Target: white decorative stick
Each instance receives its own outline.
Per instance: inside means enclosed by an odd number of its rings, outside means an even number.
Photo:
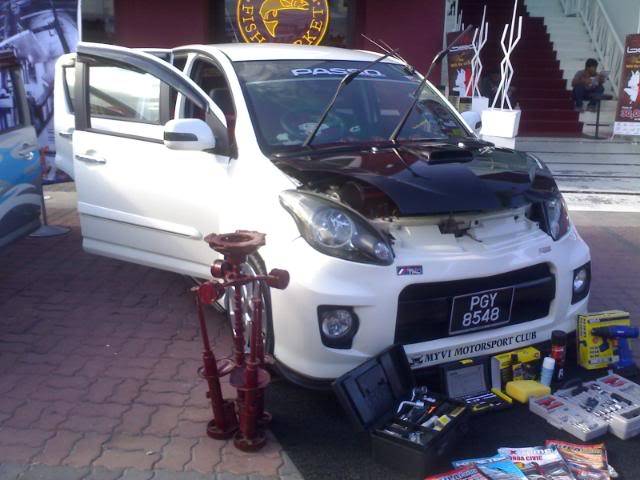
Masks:
[[[514,39],[514,33],[516,29],[515,23],[516,17],[518,0],[515,1],[511,24],[506,24],[504,28],[501,40],[501,47],[504,54],[504,57],[500,64],[501,70],[501,80],[492,104],[494,109],[499,96],[500,100],[501,109],[504,109],[506,103],[508,110],[512,110],[512,106],[508,94],[511,82],[514,74],[514,70],[510,58],[513,51],[521,39],[522,23],[522,16],[518,16],[518,30]],[[505,43],[507,30],[509,30],[509,39],[508,48]]]
[[[491,108],[495,108],[498,97],[502,97],[502,94],[505,81],[505,64],[507,59],[506,54],[506,48],[504,43],[508,28],[509,28],[508,24],[505,24],[502,35],[501,40],[501,47],[505,56],[500,64],[501,77],[500,82],[495,95],[492,103]]]
[[[504,108],[505,99],[508,104],[511,111],[512,109],[511,103],[509,97],[509,91],[511,82],[514,74],[514,70],[510,60],[510,57],[517,44],[518,44],[521,38],[522,24],[522,17],[520,16],[518,20],[518,30],[517,37],[510,44],[508,54],[507,63],[509,71],[509,74],[505,83],[503,94],[503,104],[502,108]]]
[[[472,43],[474,54],[472,61],[471,90],[471,96],[480,97],[481,93],[478,87],[481,77],[483,68],[480,56],[481,51],[487,41],[488,31],[488,22],[485,22],[486,10],[486,5],[484,5],[482,20],[479,31],[476,27]]]

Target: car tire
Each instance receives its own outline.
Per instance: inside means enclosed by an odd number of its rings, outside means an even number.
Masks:
[[[269,289],[265,284],[262,289],[263,311],[263,330],[265,337],[265,353],[269,355],[273,355],[275,342],[273,330],[271,301]],[[263,260],[256,253],[248,256],[247,262],[243,266],[247,274],[266,275],[266,268]],[[230,300],[233,293],[229,294],[229,289],[224,297],[224,306],[229,324],[233,328],[234,315]],[[246,313],[246,305],[251,305],[251,302],[247,302],[244,297],[250,293],[246,287],[243,291],[243,313]],[[245,335],[248,340],[248,330],[246,320],[245,321]]]

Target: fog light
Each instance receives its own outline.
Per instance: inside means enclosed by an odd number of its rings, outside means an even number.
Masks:
[[[351,307],[321,306],[318,309],[320,327],[323,344],[331,348],[349,349],[352,345],[352,341],[358,327],[358,318]]]
[[[572,296],[572,305],[583,299],[588,295],[590,284],[591,276],[590,267],[590,263],[588,263],[573,271]]]

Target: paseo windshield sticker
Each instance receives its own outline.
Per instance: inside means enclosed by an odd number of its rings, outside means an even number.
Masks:
[[[349,73],[359,70],[355,68],[339,68],[341,67],[323,68],[318,68],[299,68],[291,69],[291,72],[294,77],[309,76],[322,76],[327,75],[332,76],[343,76]],[[366,77],[384,78],[387,76],[378,70],[370,69],[363,71],[359,76]]]

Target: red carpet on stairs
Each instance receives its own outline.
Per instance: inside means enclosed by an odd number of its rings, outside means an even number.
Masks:
[[[522,111],[519,135],[540,136],[580,136],[582,131],[578,112],[574,111],[571,94],[566,88],[566,83],[542,17],[530,17],[522,0],[518,0],[517,15],[523,16],[522,38],[511,57],[515,73],[512,81],[513,93],[510,98],[513,106],[519,104]],[[479,27],[482,18],[483,6],[487,5],[486,20],[489,24],[488,40],[482,51],[483,71],[486,75],[493,70],[498,71],[503,57],[500,41],[505,23],[511,23],[514,0],[460,0],[464,24]]]

